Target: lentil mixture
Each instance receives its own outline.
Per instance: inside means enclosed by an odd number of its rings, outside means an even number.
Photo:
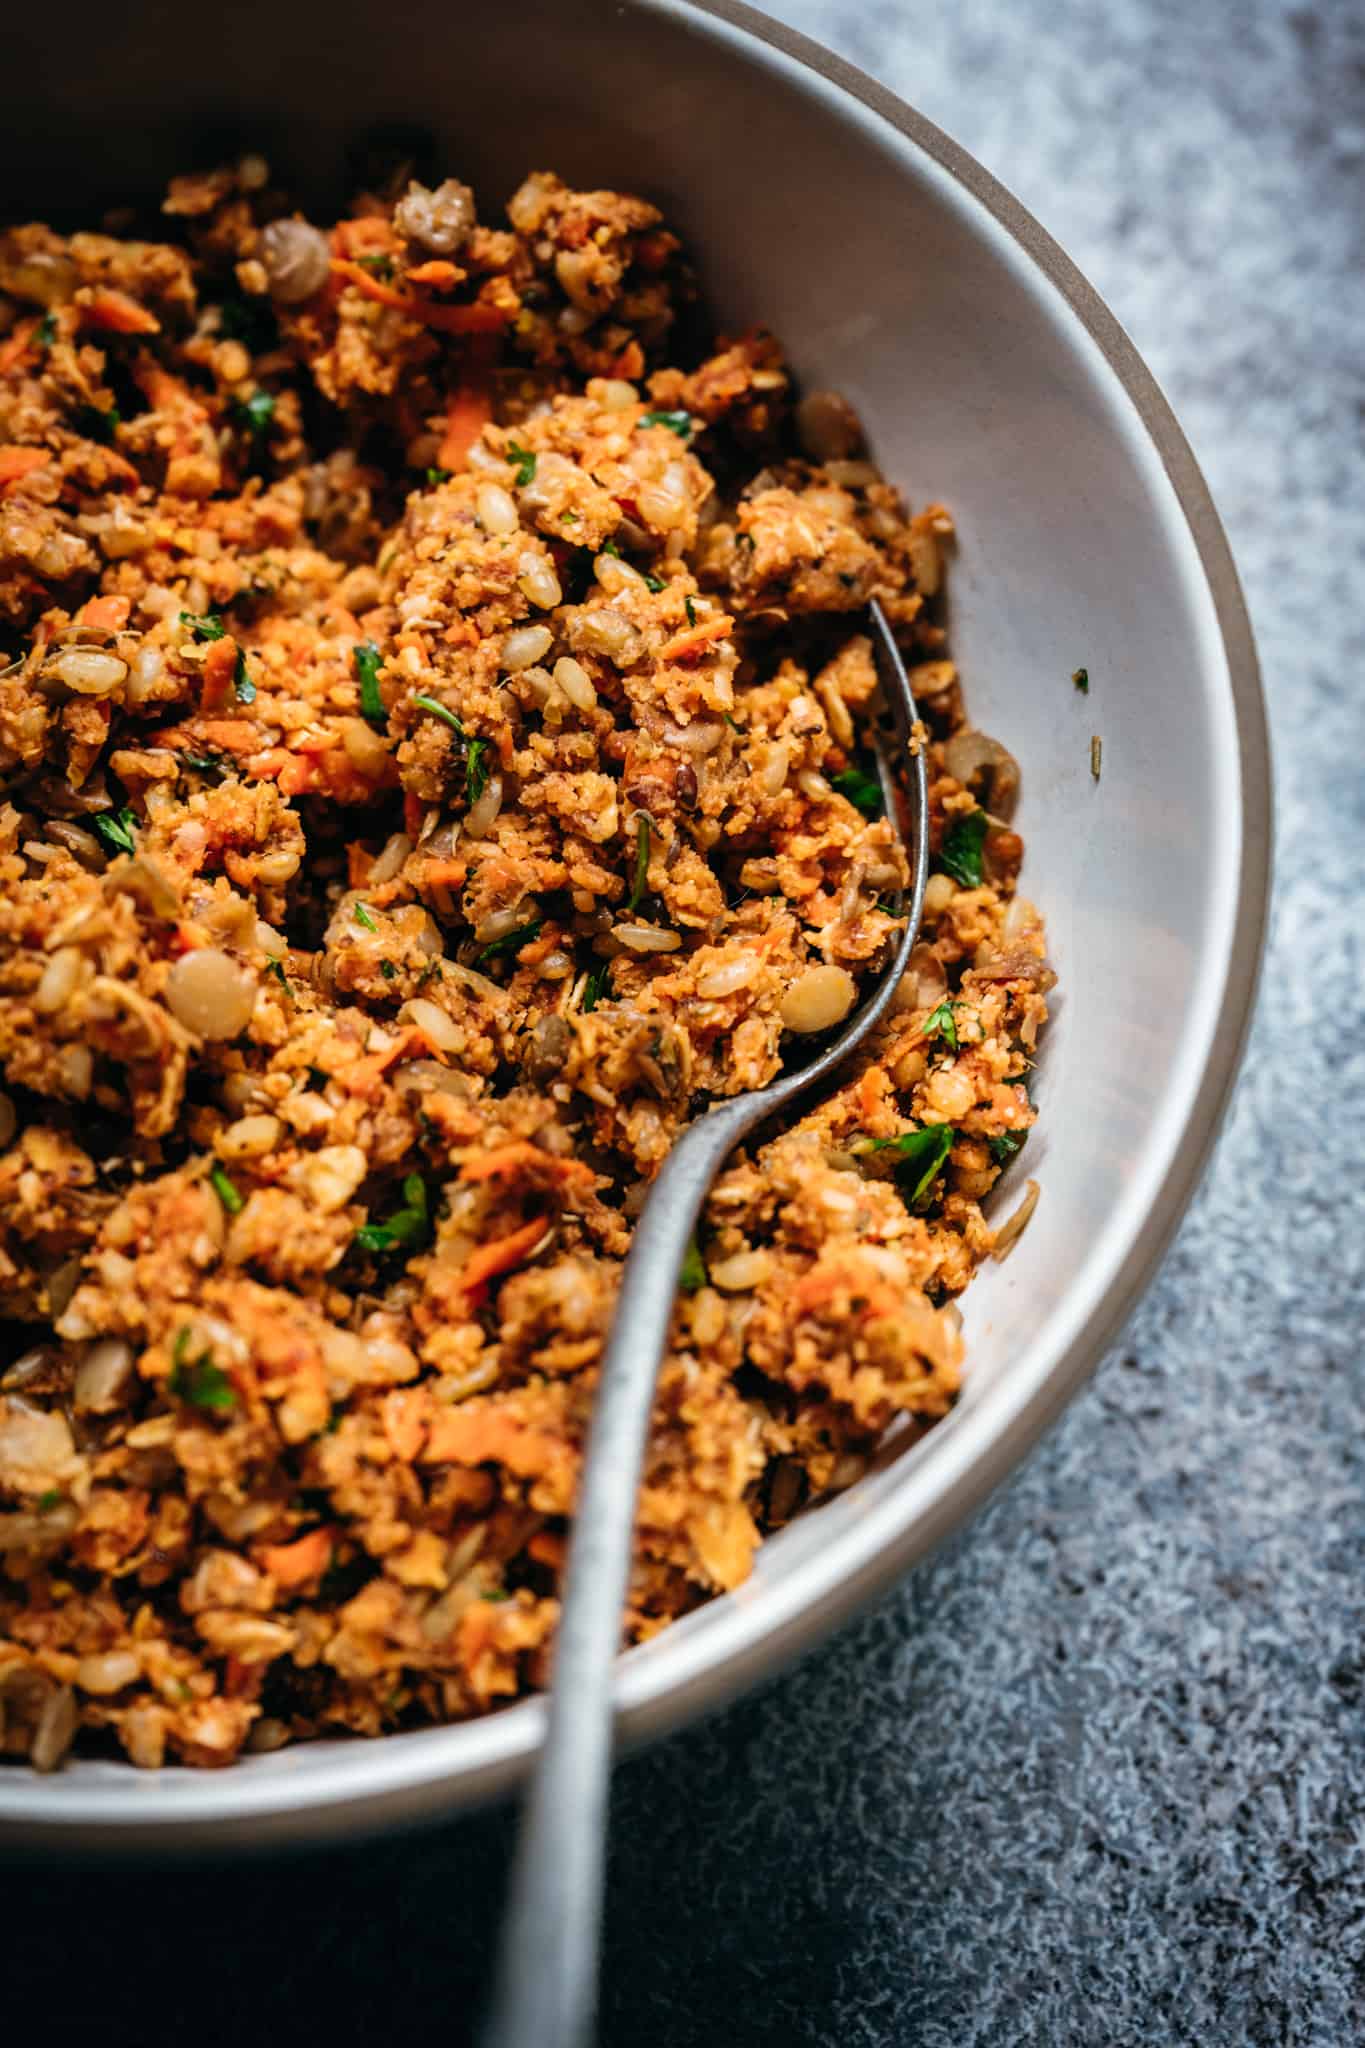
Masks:
[[[930,752],[933,862],[922,934],[892,1016],[837,1090],[722,1173],[687,1261],[648,1454],[626,1631],[636,1641],[746,1576],[762,1535],[857,1476],[890,1425],[925,1427],[952,1405],[963,1354],[954,1299],[1001,1240],[980,1206],[1034,1123],[1027,1081],[1050,982],[1039,915],[1016,893],[1015,762],[968,723],[936,609],[951,518],[933,503],[913,514],[867,458],[857,417],[834,393],[797,395],[773,335],[711,339],[681,242],[644,199],[529,176],[498,226],[481,225],[465,185],[384,174],[329,228],[302,219],[256,157],[174,182],[145,239],[132,215],[68,236],[34,224],[0,232],[0,1286],[0,1750],[50,1769],[71,1747],[205,1766],[321,1733],[373,1734],[481,1713],[542,1682],[582,1443],[631,1221],[679,1129],[713,1098],[766,1084],[800,1040],[841,1022],[898,937],[905,860],[879,795],[867,738],[876,682],[864,608],[879,598],[910,661]]]

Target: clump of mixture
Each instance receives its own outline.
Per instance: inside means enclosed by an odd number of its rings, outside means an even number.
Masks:
[[[303,219],[257,157],[173,184],[151,232],[0,233],[0,1300],[0,1750],[51,1768],[76,1738],[143,1764],[213,1764],[319,1733],[383,1731],[478,1714],[541,1682],[585,1430],[631,1222],[679,1129],[711,1100],[771,1080],[798,1039],[840,1023],[898,938],[905,863],[865,745],[876,683],[864,607],[879,598],[910,661],[930,746],[933,859],[923,931],[894,1014],[836,1093],[722,1174],[689,1257],[655,1412],[626,1625],[635,1640],[745,1577],[761,1535],[856,1475],[890,1424],[943,1416],[960,1382],[956,1297],[996,1242],[980,1205],[1035,1121],[1026,1084],[1050,980],[1039,916],[1016,892],[1015,763],[970,727],[934,608],[951,520],[936,504],[913,514],[867,459],[855,415],[830,392],[795,397],[778,342],[763,330],[711,340],[680,242],[645,200],[532,174],[491,227],[462,183],[382,177],[332,226]]]

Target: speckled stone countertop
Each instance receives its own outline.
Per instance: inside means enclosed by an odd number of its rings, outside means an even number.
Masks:
[[[979,155],[1053,231],[1117,312],[1171,397],[1207,473],[1246,582],[1264,665],[1277,750],[1280,846],[1275,933],[1248,1065],[1209,1179],[1137,1321],[1040,1451],[983,1516],[862,1621],[769,1690],[621,1769],[614,1835],[604,2048],[1165,2048],[1340,2048],[1365,2039],[1365,1565],[1362,899],[1365,894],[1365,462],[1365,18],[1356,0],[1293,8],[1228,0],[982,0],[913,9],[901,0],[786,0],[773,10],[885,80]],[[422,1838],[301,1861],[116,1880],[41,1873],[6,1879],[5,2012],[31,2011],[44,2039],[123,2042],[461,2042],[492,1943],[509,1830],[496,1814]]]

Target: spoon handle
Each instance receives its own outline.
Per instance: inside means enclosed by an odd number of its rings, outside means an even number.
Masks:
[[[750,1096],[715,1109],[684,1132],[660,1170],[633,1234],[596,1396],[565,1570],[545,1739],[520,1829],[500,1952],[492,2014],[483,2048],[588,2048],[595,2008],[612,1738],[612,1686],[632,1557],[636,1503],[654,1398],[685,1252],[708,1188],[725,1156],[765,1110],[762,1098]]]

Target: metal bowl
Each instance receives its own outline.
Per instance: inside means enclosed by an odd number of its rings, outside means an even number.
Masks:
[[[890,1582],[981,1503],[1090,1372],[1147,1282],[1198,1180],[1236,1069],[1256,976],[1269,874],[1270,796],[1266,730],[1251,635],[1229,550],[1195,461],[1152,378],[1096,294],[1019,204],[949,139],[862,74],[740,5],[468,0],[457,9],[365,0],[242,0],[229,32],[167,0],[127,0],[111,37],[106,7],[76,0],[58,15],[31,8],[10,25],[11,74],[25,82],[1,140],[6,215],[93,221],[120,197],[247,142],[321,203],[341,192],[356,139],[392,124],[435,135],[443,162],[499,204],[530,166],[646,191],[690,237],[721,322],[770,324],[805,377],[843,388],[869,424],[880,461],[917,501],[943,499],[959,523],[950,623],[975,722],[1009,743],[1023,765],[1024,890],[1046,910],[1061,987],[1041,1066],[1042,1123],[1029,1157],[1044,1192],[1032,1226],[1008,1264],[985,1270],[965,1299],[971,1377],[952,1417],[763,1547],[751,1580],[622,1660],[622,1733],[632,1743],[664,1732],[787,1661]],[[369,1741],[321,1742],[246,1760],[218,1775],[75,1761],[50,1778],[0,1767],[0,1838],[63,1851],[297,1840],[440,1815],[512,1785],[541,1739],[538,1702],[460,1726]],[[1102,777],[1091,778],[1091,734],[1102,737]]]

